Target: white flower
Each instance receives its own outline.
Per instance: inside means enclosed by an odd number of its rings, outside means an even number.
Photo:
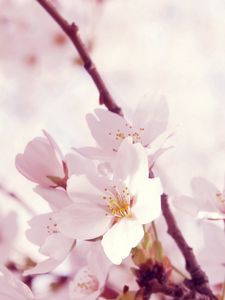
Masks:
[[[168,148],[161,148],[166,139],[164,136],[162,142],[161,140],[155,141],[166,129],[168,121],[168,108],[166,100],[162,96],[148,101],[142,101],[138,106],[131,122],[130,122],[125,118],[104,109],[96,109],[94,114],[88,114],[86,118],[90,130],[97,144],[97,148],[91,147],[87,147],[75,149],[85,156],[92,158],[92,159],[107,160],[111,161],[117,152],[122,141],[128,137],[131,137],[133,143],[141,143],[144,147],[148,148],[149,160],[149,166],[152,166],[157,157],[163,153]]]
[[[114,172],[112,180],[102,176],[97,176],[91,179],[85,175],[71,177],[68,183],[68,193],[75,203],[63,209],[56,217],[59,229],[63,233],[69,237],[82,240],[94,239],[103,235],[102,244],[106,255],[114,264],[120,264],[123,258],[129,255],[131,248],[135,247],[140,241],[144,234],[142,225],[150,222],[159,217],[161,212],[160,197],[162,191],[160,182],[158,178],[152,179],[148,179],[148,161],[145,149],[140,143],[132,144],[132,139],[128,137],[123,141],[118,149],[115,160]]]

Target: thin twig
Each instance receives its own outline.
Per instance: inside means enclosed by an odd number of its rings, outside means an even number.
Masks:
[[[191,277],[191,282],[187,280],[187,284],[191,284],[193,289],[196,289],[200,293],[204,295],[208,296],[212,299],[218,299],[213,294],[209,286],[208,278],[204,271],[203,271],[198,263],[191,247],[187,243],[178,227],[174,217],[170,209],[168,202],[168,197],[165,193],[161,197],[161,201],[162,211],[167,224],[168,229],[168,233],[174,240],[178,246],[184,257],[186,265],[186,270],[190,273]]]
[[[61,16],[55,8],[50,2],[49,0],[36,0],[45,10],[56,22],[62,29],[70,39],[77,50],[83,63],[84,67],[91,77],[95,84],[99,92],[99,98],[100,104],[104,104],[108,109],[110,111],[118,114],[122,116],[122,109],[118,106],[108,90],[102,78],[92,60],[86,49],[84,44],[81,39],[79,35],[79,30],[78,26],[74,22],[70,24]]]
[[[32,208],[20,197],[14,192],[10,190],[9,190],[1,184],[0,185],[0,192],[4,193],[6,196],[14,200],[15,201],[22,207],[32,216],[34,216],[36,214]]]

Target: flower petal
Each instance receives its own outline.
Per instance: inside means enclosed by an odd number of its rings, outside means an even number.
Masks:
[[[162,188],[161,183],[159,178],[154,178],[152,179],[148,179],[139,186],[140,190],[137,194],[137,198],[136,202],[132,208],[132,212],[140,223],[142,224],[146,224],[154,220],[160,216],[161,212],[161,200]]]
[[[92,239],[100,236],[106,232],[109,227],[111,223],[112,217],[107,215],[107,211],[103,208],[105,207],[97,206],[93,203],[86,201],[87,202],[82,201],[78,201],[70,206],[69,206],[56,215],[56,219],[58,224],[58,228],[62,233],[71,238],[83,240]]]
[[[142,181],[148,178],[148,161],[146,151],[144,147],[139,143],[133,145],[131,138],[126,138],[121,144],[117,153],[116,158],[114,172],[113,180],[115,183],[120,182],[124,182],[127,186],[130,192],[135,196],[137,189],[142,183]]]
[[[164,96],[161,95],[156,97],[149,99],[144,98],[140,103],[137,108],[133,118],[133,125],[137,130],[140,128],[145,128],[142,137],[142,141],[143,145],[148,145],[159,135],[166,129],[168,122],[168,118],[169,114],[167,101]]]
[[[143,238],[144,232],[141,224],[135,220],[131,219],[123,218],[119,222],[112,226],[108,231],[103,237],[102,241],[102,245],[106,255],[113,263],[119,265],[125,257],[126,258],[130,253],[131,249],[137,245],[141,240]]]
[[[54,233],[46,238],[45,242],[41,247],[39,251],[41,253],[57,260],[62,260],[67,256],[70,251],[72,247],[75,243],[74,239],[71,239],[64,236],[63,234],[59,233]]]
[[[23,275],[25,276],[39,274],[47,273],[53,270],[59,265],[63,262],[62,261],[56,260],[52,258],[49,258],[49,259],[39,262],[36,266],[25,271],[24,271]]]
[[[101,109],[96,109],[95,112],[96,116],[92,114],[88,114],[86,117],[87,122],[92,135],[96,141],[96,142],[100,147],[107,151],[112,153],[113,155],[113,148],[117,148],[119,144],[119,142],[115,137],[118,129],[122,131],[123,131],[127,130],[126,125],[126,120],[118,115],[109,111]]]
[[[56,188],[45,188],[41,186],[36,186],[34,189],[34,191],[47,201],[49,205],[52,209],[54,211],[61,209],[62,209],[66,206],[72,204],[72,200],[69,197],[66,191]]]

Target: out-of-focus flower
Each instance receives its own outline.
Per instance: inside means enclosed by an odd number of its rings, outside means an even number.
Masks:
[[[111,263],[106,257],[100,246],[99,242],[95,243],[91,242],[93,243],[89,243],[89,250],[86,257],[86,264],[81,267],[76,273],[73,280],[70,283],[69,288],[69,292],[70,300],[76,300],[80,299],[85,300],[93,300],[97,299],[101,295],[104,290],[106,281]]]
[[[34,300],[34,296],[29,288],[23,283],[15,277],[13,275],[8,269],[1,265],[0,270],[0,296],[1,300]]]
[[[224,257],[225,249],[225,240],[224,229],[220,222],[211,222],[207,221],[202,223],[202,229],[204,241],[203,245],[200,250],[196,253],[198,261],[209,277],[210,284],[217,284],[224,283],[225,273],[225,255]]]
[[[119,266],[114,264],[110,270],[110,272],[107,281],[107,286],[111,289],[121,294],[123,290],[124,286],[128,286],[130,291],[136,291],[138,290],[138,286],[136,280],[136,279],[131,269],[135,266],[131,259],[130,255],[129,257],[124,260]]]
[[[173,202],[176,207],[186,212],[187,213],[199,218],[203,218],[207,219],[216,220],[225,219],[225,186],[222,191],[216,187],[216,186],[206,179],[201,177],[192,178],[191,185],[193,197],[182,195],[183,196],[174,197]]]
[[[86,176],[72,176],[68,182],[68,193],[75,203],[64,209],[56,215],[59,230],[70,238],[85,240],[92,239],[104,235],[102,241],[102,245],[107,256],[113,263],[120,264],[122,260],[129,255],[131,248],[135,247],[141,240],[144,233],[142,225],[150,222],[159,217],[161,212],[160,201],[160,197],[162,190],[159,178],[149,179],[148,161],[145,149],[140,143],[132,143],[130,136],[123,141],[118,149],[115,160],[113,179],[111,180],[102,176],[96,177],[91,180]]]
[[[15,162],[16,166],[19,172],[27,178],[32,181],[46,187],[53,187],[60,186],[65,187],[67,178],[67,167],[64,161],[63,156],[58,146],[53,139],[48,133],[44,131],[45,137],[38,137],[29,142],[25,149],[24,154],[17,154]]]
[[[9,212],[9,213],[5,215],[1,214],[0,219],[0,262],[2,263],[6,262],[9,258],[12,250],[13,248],[13,244],[17,235],[18,231],[17,217],[16,213],[12,212]]]
[[[168,108],[167,103],[163,96],[149,101],[142,101],[137,108],[133,116],[133,120],[130,122],[125,118],[106,110],[100,109],[96,109],[95,114],[88,114],[86,118],[90,130],[97,144],[97,148],[91,147],[85,147],[76,150],[82,154],[93,159],[99,159],[112,160],[117,152],[122,141],[128,137],[131,137],[133,143],[140,143],[145,147],[147,147],[149,158],[149,165],[151,166],[159,155],[167,149],[162,148],[162,143],[157,142],[154,146],[154,141],[166,130],[168,121]]]
[[[49,213],[47,214],[39,215],[33,218],[28,224],[32,227],[27,232],[27,236],[30,241],[36,245],[40,246],[39,252],[44,255],[48,256],[49,258],[39,263],[34,267],[25,271],[23,275],[37,274],[46,273],[51,271],[57,267],[67,256],[75,244],[75,240],[68,237],[61,233],[58,228],[57,223],[54,218],[54,213]]]

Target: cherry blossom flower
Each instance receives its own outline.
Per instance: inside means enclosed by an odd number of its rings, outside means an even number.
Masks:
[[[128,256],[119,266],[114,264],[110,270],[110,272],[107,281],[107,286],[111,289],[121,294],[125,285],[128,286],[130,291],[135,291],[139,289],[134,275],[130,269],[135,267],[135,266],[130,256]]]
[[[34,300],[34,296],[29,288],[23,283],[15,277],[13,275],[8,269],[1,265],[0,270],[0,296],[1,300]]]
[[[18,231],[17,216],[15,212],[10,212],[7,214],[1,214],[0,219],[0,262],[2,263],[6,262],[9,258],[13,248],[13,245],[17,236]]]
[[[97,148],[91,147],[84,147],[76,150],[82,154],[93,159],[97,159],[112,160],[115,155],[116,154],[121,143],[126,137],[131,137],[133,143],[140,143],[145,147],[147,147],[149,156],[149,165],[151,166],[159,155],[163,153],[167,149],[162,148],[162,143],[167,139],[163,137],[163,142],[158,137],[166,130],[168,121],[168,107],[165,98],[161,96],[150,101],[142,101],[137,108],[133,116],[133,119],[130,123],[127,119],[109,111],[102,109],[96,109],[94,114],[88,114],[86,118],[90,130],[97,144]]]
[[[34,267],[25,271],[24,275],[47,273],[56,268],[67,256],[75,244],[75,240],[67,237],[59,231],[57,224],[54,218],[54,213],[45,214],[39,215],[33,218],[28,224],[32,227],[26,233],[29,240],[40,247],[39,252],[44,255],[49,257],[49,258],[39,263]]]
[[[103,235],[102,244],[106,255],[114,264],[120,264],[122,260],[129,255],[131,248],[135,247],[141,240],[144,233],[142,225],[150,222],[159,217],[161,212],[160,201],[160,196],[162,192],[161,186],[159,178],[148,179],[148,161],[145,149],[140,143],[132,144],[132,139],[129,137],[123,141],[118,149],[115,160],[114,172],[112,180],[103,176],[95,176],[92,180],[84,175],[79,176],[74,175],[69,179],[67,191],[75,203],[61,210],[56,217],[59,230],[70,238],[85,240],[93,239]]]
[[[48,133],[44,131],[45,137],[38,137],[29,142],[25,149],[24,154],[17,154],[15,162],[16,166],[19,172],[27,178],[32,181],[46,187],[57,186],[61,186],[65,187],[65,183],[67,178],[67,167],[64,161],[63,156],[59,148],[53,139]]]
[[[104,290],[105,284],[111,264],[109,260],[106,257],[100,246],[99,242],[94,243],[89,241],[89,250],[86,257],[86,262],[83,266],[79,268],[69,286],[69,300],[76,300],[80,299],[85,300],[93,300],[97,299],[101,295]]]
[[[174,197],[173,202],[176,207],[192,215],[201,219],[204,218],[214,220],[221,220],[225,219],[225,187],[222,189],[217,188],[216,186],[206,179],[201,177],[196,177],[191,180],[191,185],[193,197],[183,195],[176,197]]]
[[[202,229],[204,242],[201,248],[197,253],[197,258],[200,264],[204,269],[208,275],[211,284],[218,284],[224,282],[225,274],[225,258],[224,254],[225,250],[225,242],[224,229],[220,222],[216,221],[212,222],[207,221],[202,223]]]

